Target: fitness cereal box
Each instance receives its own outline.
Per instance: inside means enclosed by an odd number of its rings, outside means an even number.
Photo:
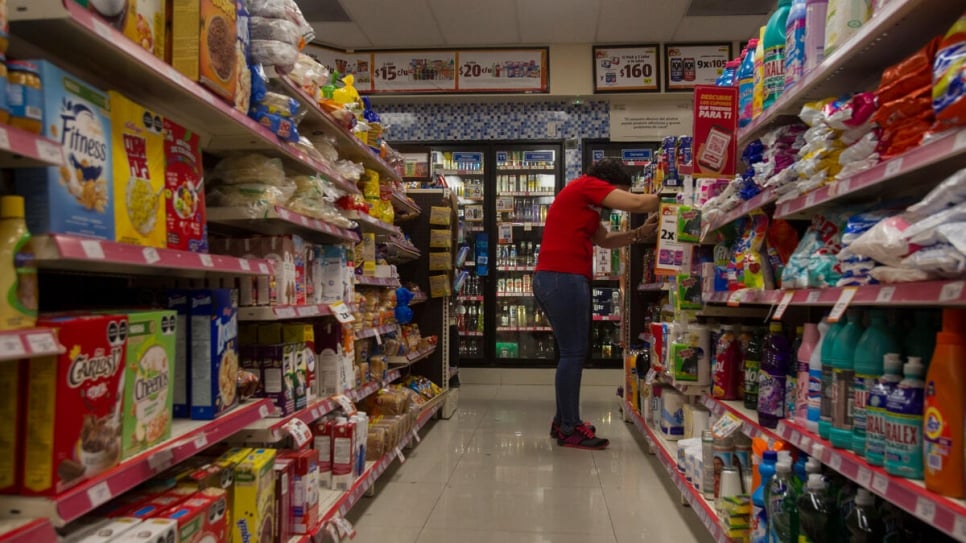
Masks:
[[[122,407],[124,395],[124,375],[128,321],[126,315],[108,314],[92,316],[72,316],[40,319],[37,325],[56,329],[60,343],[66,348],[62,355],[32,359],[28,362],[26,396],[26,417],[24,447],[24,470],[21,493],[31,495],[55,495],[117,465],[120,458],[122,429]]]
[[[109,92],[111,107],[114,164],[113,175],[114,181],[115,239],[120,242],[157,247],[166,247],[166,228],[164,195],[165,183],[165,167],[163,125],[162,117],[115,92]]]
[[[169,438],[171,434],[172,405],[174,392],[173,384],[177,334],[177,314],[173,311],[144,311],[129,313],[127,360],[125,371],[125,391],[122,436],[122,460],[131,457]]]
[[[237,377],[239,365],[237,289],[205,289],[191,291],[190,304],[191,321],[189,327],[189,362],[191,381],[191,418],[208,420],[213,419],[237,405]]]
[[[165,188],[164,192],[167,242],[167,248],[204,253],[208,252],[208,243],[202,159],[200,147],[200,136],[169,120],[164,118]]]
[[[19,169],[15,171],[16,189],[25,199],[28,230],[34,235],[52,233],[77,235],[110,240],[115,240],[110,104],[108,95],[46,61],[30,61],[37,66],[43,85],[44,124],[43,135],[61,144],[64,165],[59,167]]]

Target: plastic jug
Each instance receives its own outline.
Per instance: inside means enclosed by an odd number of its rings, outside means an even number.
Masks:
[[[884,357],[883,374],[870,391],[867,405],[866,420],[866,443],[865,456],[868,463],[872,465],[880,466],[884,464],[886,439],[885,428],[887,412],[886,406],[888,398],[902,379],[902,363],[898,353],[887,353]]]
[[[943,309],[943,330],[937,334],[936,348],[927,373],[924,404],[925,480],[926,487],[931,491],[954,498],[962,498],[966,493],[966,474],[964,470],[964,407],[966,403],[966,309]]]
[[[764,36],[766,27],[764,26],[759,28],[759,38],[754,56],[754,88],[752,100],[752,108],[751,115],[752,120],[756,119],[763,111],[764,86]]]
[[[848,313],[837,322],[831,325],[822,343],[821,352],[821,406],[819,424],[819,433],[822,438],[829,439],[832,423],[832,410],[834,370],[831,364],[831,360],[838,336],[848,322]]]
[[[744,351],[743,367],[744,389],[744,406],[749,409],[757,409],[758,395],[758,379],[761,366],[762,348],[760,336],[752,330]]]
[[[805,65],[804,74],[807,74],[823,62],[824,58],[825,27],[828,4],[828,0],[806,0],[806,25],[804,51],[805,55]]]
[[[767,428],[776,428],[780,420],[784,417],[785,403],[785,381],[790,361],[790,351],[789,342],[783,333],[781,323],[773,322],[769,324],[769,335],[765,340],[758,384],[758,401],[757,408],[759,424]]]
[[[870,313],[869,324],[855,348],[854,367],[855,373],[852,386],[852,394],[854,399],[853,416],[853,439],[852,448],[854,452],[860,456],[864,456],[865,448],[867,421],[867,408],[870,391],[883,373],[883,361],[886,353],[896,352],[899,347],[895,338],[890,332],[886,320],[885,312],[876,309]]]
[[[755,490],[752,495],[752,503],[753,507],[752,516],[751,539],[752,543],[766,543],[769,541],[768,526],[768,519],[765,498],[765,492],[767,486],[776,472],[776,466],[778,455],[777,451],[767,450],[763,453],[761,463],[759,467],[760,479],[760,484]]]
[[[24,200],[22,196],[2,196],[0,200],[0,331],[33,327],[36,323],[38,303],[38,283],[36,269],[34,265],[31,238],[25,223]]]
[[[831,325],[823,318],[817,326],[819,337],[809,360],[808,395],[807,419],[806,426],[810,432],[819,433],[819,423],[821,416],[823,397],[822,393],[823,379],[822,350]]]
[[[854,401],[852,394],[852,384],[854,376],[854,358],[856,347],[864,331],[862,324],[861,313],[851,308],[848,312],[848,321],[836,337],[829,362],[833,369],[832,398],[832,426],[829,438],[833,447],[850,449],[852,445],[852,431],[853,427],[852,408]]]
[[[766,490],[766,506],[769,529],[769,540],[773,542],[792,543],[798,541],[799,522],[797,506],[797,500],[800,493],[800,484],[792,474],[792,462],[786,458],[776,462],[776,474],[772,477]]]
[[[827,492],[828,485],[820,473],[811,473],[806,484],[806,489],[798,500],[800,532],[799,543],[829,543],[835,540],[831,522],[832,508]]]
[[[850,535],[850,542],[855,543],[879,543],[885,540],[885,526],[882,518],[875,506],[874,496],[867,489],[859,488],[855,497],[854,507],[846,519],[846,525]]]
[[[803,328],[802,341],[796,353],[797,363],[796,367],[797,375],[793,416],[788,418],[792,419],[801,426],[807,426],[808,414],[808,398],[810,383],[810,365],[812,357],[817,348],[820,337],[820,333],[816,324],[812,323],[806,323]]]
[[[749,42],[743,54],[742,61],[736,73],[736,77],[739,90],[739,127],[747,126],[752,120],[752,105],[754,90],[754,53],[757,47],[758,42],[758,38],[753,38]]]
[[[785,382],[785,418],[791,421],[795,419],[796,410],[798,374],[798,366],[797,353],[800,348],[803,341],[804,330],[804,326],[796,326],[794,338],[790,345],[789,354],[790,355]]]
[[[807,4],[807,0],[793,0],[787,17],[785,34],[786,40],[784,55],[784,90],[786,91],[794,86],[803,76],[806,62],[805,47]]]
[[[713,376],[713,396],[718,399],[725,400],[736,400],[738,396],[738,383],[741,378],[740,366],[741,358],[740,345],[735,334],[733,326],[724,325],[716,343]]]
[[[923,441],[922,437],[924,388],[925,384],[923,378],[924,368],[919,358],[912,356],[903,367],[904,378],[890,395],[887,402],[886,435],[886,453],[885,468],[888,473],[912,479],[923,479]]]
[[[769,109],[782,94],[785,84],[784,69],[785,65],[786,29],[788,16],[790,11],[792,0],[778,0],[777,7],[771,16],[765,28],[764,43],[763,74],[764,72],[762,111]]]

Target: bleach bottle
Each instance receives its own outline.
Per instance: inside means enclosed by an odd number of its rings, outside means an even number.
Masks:
[[[898,353],[889,353],[884,356],[883,369],[883,375],[873,387],[869,394],[866,412],[866,441],[865,456],[868,463],[877,466],[883,466],[885,459],[886,436],[885,430],[887,411],[886,407],[889,396],[902,379],[902,363]]]
[[[765,493],[771,479],[775,475],[778,456],[777,452],[772,450],[766,450],[763,454],[761,463],[759,467],[760,479],[760,484],[752,494],[752,501],[753,509],[752,514],[751,543],[769,543],[769,526],[767,514]]]
[[[887,404],[886,433],[886,450],[885,469],[890,474],[912,479],[923,479],[923,412],[925,384],[923,378],[924,368],[919,357],[911,357],[903,367],[904,378],[890,395]]]
[[[818,434],[823,400],[822,395],[823,375],[822,352],[826,337],[830,329],[827,319],[823,318],[817,326],[819,337],[809,360],[807,419],[806,426],[810,432]]]
[[[870,324],[863,334],[856,347],[854,361],[854,367],[855,373],[852,384],[852,394],[854,399],[853,418],[853,438],[852,449],[859,457],[864,455],[866,446],[867,422],[867,408],[870,392],[883,373],[883,361],[886,353],[896,352],[899,347],[894,337],[889,331],[884,312],[880,310],[875,310],[870,313]]]
[[[848,314],[830,327],[822,343],[821,354],[821,405],[820,418],[818,427],[820,436],[824,439],[828,439],[830,434],[832,425],[833,385],[834,371],[831,362],[838,335],[844,328],[848,321]]]
[[[786,25],[786,40],[784,56],[784,91],[790,89],[803,77],[805,68],[806,58],[805,44],[806,28],[807,0],[793,0],[788,15]]]
[[[736,78],[739,90],[739,127],[747,126],[752,120],[752,105],[754,90],[754,52],[757,47],[758,40],[753,37],[749,42],[743,54],[741,63],[736,73]]]
[[[853,424],[852,416],[854,401],[852,394],[852,387],[854,375],[854,360],[856,347],[864,332],[861,313],[851,308],[848,312],[848,321],[836,337],[829,362],[833,368],[832,399],[832,426],[829,438],[834,448],[851,449]]]
[[[813,323],[805,323],[801,343],[796,353],[797,361],[796,369],[797,373],[797,380],[794,405],[794,414],[790,418],[803,427],[807,426],[811,367],[811,361],[820,344],[820,332],[817,325]]]
[[[777,8],[769,20],[764,33],[764,47],[763,68],[764,78],[762,112],[770,108],[783,92],[785,84],[785,77],[784,73],[785,61],[786,32],[787,20],[790,10],[792,0],[778,0]]]

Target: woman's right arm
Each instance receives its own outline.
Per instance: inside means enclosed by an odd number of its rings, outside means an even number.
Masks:
[[[632,213],[649,213],[657,211],[659,207],[659,200],[658,196],[650,194],[636,194],[619,189],[615,189],[608,194],[601,202],[601,206],[606,208],[626,211]]]

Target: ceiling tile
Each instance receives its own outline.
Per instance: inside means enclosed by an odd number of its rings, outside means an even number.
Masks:
[[[755,16],[683,17],[671,41],[744,41],[756,35],[759,27],[766,24],[768,20],[768,14]]]
[[[351,49],[372,47],[372,44],[355,23],[311,23],[316,35],[314,42],[334,47],[340,49]]]
[[[404,0],[388,2],[384,0],[351,0],[341,2],[346,10],[375,48],[425,47],[442,45],[442,37],[430,10],[425,0]]]
[[[522,43],[539,43],[543,44],[562,43],[588,43],[594,41],[601,0],[517,0],[519,23]]]
[[[475,0],[429,0],[429,4],[446,44],[453,46],[510,45],[519,43],[518,25],[515,13],[515,0],[490,0],[486,2]]]
[[[667,41],[671,39],[688,6],[688,2],[680,0],[669,2],[665,0],[601,0],[600,16],[596,28],[596,43],[645,43]]]

